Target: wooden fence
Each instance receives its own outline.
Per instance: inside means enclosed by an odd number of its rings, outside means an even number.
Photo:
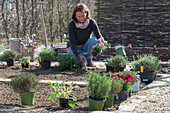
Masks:
[[[95,6],[96,6],[95,12],[97,13],[96,20],[97,18],[98,25],[100,29],[103,36],[104,37],[114,46],[118,44],[127,45],[131,43],[133,47],[152,47],[155,45],[158,47],[168,47],[170,44],[170,1],[168,0],[96,0]]]

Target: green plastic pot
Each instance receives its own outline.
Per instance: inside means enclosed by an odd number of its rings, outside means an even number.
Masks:
[[[30,106],[34,105],[34,96],[35,92],[20,92],[21,105],[32,105]]]
[[[106,100],[107,99],[103,100],[95,100],[88,97],[89,103],[89,111],[102,111],[104,104]]]
[[[108,98],[107,96],[106,100],[104,104],[104,107],[112,107],[113,105],[114,98],[115,94],[110,94],[112,95],[108,95]]]
[[[114,52],[116,53],[123,56],[126,56],[125,50],[122,46],[121,48],[119,48]]]

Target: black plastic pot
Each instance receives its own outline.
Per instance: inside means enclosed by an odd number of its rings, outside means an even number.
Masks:
[[[22,68],[29,68],[30,66],[29,62],[28,64],[27,62],[26,65],[22,64]]]
[[[117,68],[115,68],[111,66],[106,65],[106,70],[107,72],[111,71],[112,72],[116,72],[123,71],[124,70],[126,66]]]
[[[156,79],[156,74],[158,73],[154,72],[142,72],[144,73],[139,73],[140,75],[141,82],[144,83],[148,84],[152,82]]]
[[[7,66],[14,66],[15,62],[15,59],[9,59],[11,60],[7,61]]]
[[[129,91],[127,90],[123,90],[125,91],[120,91],[118,94],[118,100],[122,101],[126,100],[129,96]]]
[[[42,68],[46,69],[51,67],[51,61],[41,61],[43,62],[39,62],[41,68]]]
[[[59,98],[60,107],[65,108],[71,108],[68,103],[69,99],[70,101],[71,99]],[[74,100],[72,100],[72,101],[73,101]]]

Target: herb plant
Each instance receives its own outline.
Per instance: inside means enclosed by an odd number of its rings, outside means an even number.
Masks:
[[[133,59],[135,60],[132,62],[131,61],[131,66],[134,70],[135,71],[140,71],[141,70],[141,66],[143,66],[143,71],[146,72],[158,71],[159,72],[161,70],[162,66],[161,65],[158,57],[151,55],[153,54],[147,54],[149,55],[145,54],[144,55],[140,55],[136,56],[138,57],[138,60]]]
[[[45,61],[50,61],[54,60],[56,54],[56,50],[55,52],[54,48],[44,48],[46,49],[42,49],[38,55],[39,59],[40,62]]]
[[[7,50],[9,51],[5,51],[1,57],[1,60],[8,62],[10,60],[14,59],[16,56],[17,58],[18,52],[14,50]]]
[[[100,72],[95,72],[90,70],[89,76],[89,80],[88,81],[86,77],[87,84],[87,88],[89,92],[89,97],[95,100],[104,100],[108,94],[108,91],[109,93],[111,87],[112,81],[111,77],[107,77],[106,73],[103,73],[103,76],[101,76]]]
[[[69,86],[66,86],[66,80],[63,81],[63,82],[59,84],[60,83],[57,83],[53,84],[52,82],[48,82],[51,87],[55,90],[53,93],[48,94],[48,95],[47,99],[50,100],[54,95],[56,98],[55,102],[57,103],[60,97],[61,98],[69,99],[68,103],[70,107],[74,107],[74,102],[72,101],[77,101],[77,98],[75,97],[71,97],[72,91],[74,89],[78,87],[79,86],[73,86],[74,83],[73,82],[67,85]]]
[[[21,59],[21,65],[22,63],[25,67],[27,63],[31,63],[30,62],[31,57],[29,56],[25,57],[24,55]]]
[[[119,93],[122,89],[122,85],[123,86],[120,82],[119,80],[118,80],[114,77],[112,77],[113,81],[112,79],[111,90],[110,89],[109,94],[115,94]]]
[[[117,55],[113,57],[112,56],[109,60],[108,58],[105,64],[106,65],[111,66],[115,68],[120,68],[125,66],[130,62],[126,59],[124,59],[126,58],[121,55]]]
[[[82,65],[80,61],[80,60],[77,59],[74,55],[70,54],[66,55],[58,55],[58,56],[57,60],[59,64],[58,68],[61,70],[68,70],[66,69],[71,70],[73,68],[77,68],[82,67]]]
[[[39,89],[40,87],[39,82],[40,78],[35,75],[31,73],[28,73],[24,74],[18,75],[11,79],[10,83],[9,84],[13,89],[14,91],[18,93],[20,92],[24,92],[35,91]]]

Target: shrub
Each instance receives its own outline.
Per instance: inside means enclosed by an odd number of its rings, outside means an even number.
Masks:
[[[119,93],[122,89],[122,85],[123,86],[120,82],[121,81],[119,81],[115,78],[113,77],[112,83],[111,86],[111,91],[110,89],[109,94],[115,94]]]
[[[119,68],[124,67],[130,62],[121,55],[117,55],[113,57],[112,57],[106,61],[105,65],[111,66],[115,68]]]
[[[38,55],[39,59],[39,61],[42,61],[40,62],[45,61],[51,61],[55,59],[55,55],[57,54],[55,50],[53,49],[55,48],[44,48],[46,49],[42,49]]]
[[[7,61],[14,59],[16,56],[17,58],[18,52],[14,50],[7,50],[9,51],[5,51],[1,57],[1,60],[9,62]]]
[[[89,80],[88,81],[86,77],[87,84],[87,88],[89,92],[89,97],[95,100],[104,100],[108,94],[108,93],[110,90],[112,81],[111,77],[108,78],[106,74],[107,73],[103,73],[103,76],[101,76],[99,72],[94,72],[90,70],[89,76]]]
[[[40,80],[39,77],[38,77],[35,75],[31,73],[29,73],[25,74],[17,75],[16,77],[12,78],[9,84],[9,85],[13,88],[14,92],[20,93],[18,92],[24,92],[35,91],[39,89],[40,88],[39,81]]]
[[[143,71],[146,72],[158,71],[159,72],[161,70],[162,66],[161,65],[158,57],[154,56],[151,54],[148,55],[146,54],[142,55],[138,55],[137,58],[138,56],[138,60],[133,59],[135,60],[132,62],[131,61],[131,66],[134,70],[135,71],[140,71],[141,70],[141,66],[143,66]]]
[[[67,69],[71,70],[73,68],[77,68],[82,67],[82,65],[80,61],[80,60],[77,59],[74,55],[70,54],[66,55],[59,55],[57,59],[57,60],[59,64],[58,68],[61,70],[67,70]]]

